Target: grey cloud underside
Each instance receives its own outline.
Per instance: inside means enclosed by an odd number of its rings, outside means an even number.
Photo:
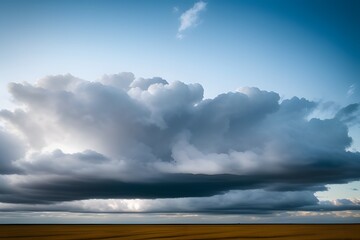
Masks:
[[[97,199],[63,202],[57,202],[50,204],[7,204],[1,211],[65,211],[91,213],[130,213],[134,212],[157,213],[170,213],[174,212],[185,213],[200,213],[223,214],[269,214],[281,211],[339,211],[360,210],[360,205],[358,200],[353,201],[346,199],[340,199],[333,202],[327,201],[319,202],[311,191],[284,191],[280,192],[258,189],[254,190],[233,190],[222,194],[209,197],[171,198],[159,199],[150,199],[134,200],[137,202],[126,202],[126,200],[109,199],[105,200]],[[138,204],[139,208],[134,208],[134,204]]]
[[[214,195],[234,189],[240,189],[244,190],[261,188],[268,189],[272,191],[279,191],[276,186],[279,184],[280,191],[285,191],[284,187],[269,177],[267,182],[265,177],[261,176],[262,180],[253,180],[257,176],[248,177],[229,175],[204,175],[182,174],[172,174],[163,176],[148,182],[126,182],[115,180],[93,179],[43,179],[38,182],[23,183],[18,185],[18,191],[13,191],[11,195],[7,196],[5,195],[0,198],[1,202],[16,203],[49,203],[61,201],[65,201],[89,199],[104,199],[111,198],[130,199],[139,198],[143,199],[166,198],[195,197],[204,197]],[[324,190],[324,187],[315,187],[309,184],[299,183],[291,187],[287,186],[286,190],[295,191],[300,189],[317,190]]]
[[[0,171],[2,182],[0,186],[0,203],[22,203],[55,204],[59,202],[92,199],[131,199],[135,198],[148,199],[194,197],[201,198],[224,194],[233,190],[263,190],[275,193],[306,191],[311,193],[323,189],[325,184],[349,182],[360,178],[360,153],[346,151],[352,141],[348,134],[348,126],[359,122],[359,104],[355,103],[340,110],[332,119],[307,119],[317,107],[317,103],[295,97],[281,102],[278,93],[262,91],[256,88],[245,88],[236,92],[222,94],[213,99],[203,99],[203,89],[201,85],[178,82],[169,83],[162,78],[138,79],[130,72],[111,75],[106,75],[98,82],[89,82],[69,75],[49,76],[34,83],[11,83],[8,89],[20,107],[14,111],[0,110],[0,121],[4,126],[0,133]],[[286,207],[285,201],[279,206],[269,204],[270,209],[293,208],[309,205],[308,201]],[[231,208],[241,210],[246,204],[242,203]],[[309,203],[315,206],[316,202]]]
[[[265,189],[271,191],[300,191],[304,190],[313,191],[325,190],[324,184],[331,183],[344,183],[350,179],[343,180],[336,170],[327,170],[327,176],[316,168],[305,173],[298,173],[299,169],[286,175],[262,174],[248,176],[244,176],[225,174],[207,175],[201,174],[158,174],[160,175],[142,182],[136,181],[131,182],[112,179],[106,179],[98,177],[90,178],[86,176],[70,177],[65,178],[59,176],[51,178],[45,176],[37,180],[33,180],[25,183],[19,183],[14,190],[0,196],[0,202],[15,203],[40,203],[49,204],[54,202],[90,199],[105,199],[109,198],[130,199],[140,198],[143,199],[166,198],[197,197],[204,197],[218,194],[235,189],[241,190],[256,189]],[[308,177],[315,174],[319,176]],[[353,175],[357,174],[354,169]]]
[[[246,190],[244,191],[231,191],[224,194],[207,197],[199,197],[167,199],[147,200],[141,200],[143,207],[142,211],[151,212],[170,212],[175,210],[179,212],[209,212],[220,213],[229,211],[242,212],[250,212],[255,213],[259,211],[287,210],[301,207],[305,205],[312,205],[317,203],[317,199],[313,196],[311,192],[272,192],[261,190]],[[126,203],[119,201],[113,200],[113,207],[109,208],[102,200],[87,200],[85,201],[78,201],[56,204],[56,203],[46,207],[43,205],[23,206],[22,210],[43,210],[47,209],[56,210],[63,210],[71,208],[73,210],[99,212],[97,211],[116,212],[123,212],[130,211]],[[8,206],[8,210],[12,210],[12,206]]]
[[[21,171],[12,165],[12,161],[14,161],[23,156],[24,152],[24,149],[21,142],[17,141],[17,139],[12,136],[4,131],[0,128],[0,174],[7,174],[18,173]],[[1,186],[0,188],[0,193],[1,191]]]

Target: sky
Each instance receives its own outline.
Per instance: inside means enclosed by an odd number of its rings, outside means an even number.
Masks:
[[[201,1],[179,0],[154,1],[140,0],[127,1],[95,0],[82,1],[0,0],[0,212],[0,223],[199,223],[360,222],[360,15],[360,2],[355,0],[291,0],[249,0]]]

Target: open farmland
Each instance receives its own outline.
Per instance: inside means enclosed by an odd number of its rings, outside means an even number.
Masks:
[[[237,225],[0,225],[0,239],[28,239],[38,239],[36,240],[47,239],[77,240],[84,239],[158,239],[166,240],[169,239],[299,239],[303,240],[310,239],[314,240],[321,239],[360,239],[360,224],[338,225],[333,224],[329,225],[303,225],[299,224],[285,225],[281,224],[271,225],[242,225]]]

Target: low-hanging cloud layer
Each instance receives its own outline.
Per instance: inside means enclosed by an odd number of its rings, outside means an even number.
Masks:
[[[254,88],[244,88],[235,92],[221,94],[213,99],[203,99],[203,86],[196,84],[187,84],[178,81],[170,83],[159,77],[149,79],[137,78],[131,73],[105,75],[100,81],[91,82],[68,75],[48,76],[34,83],[10,83],[9,90],[18,107],[14,110],[0,110],[0,211],[25,210],[42,211],[141,212],[199,212],[250,213],[300,210],[304,211],[331,210],[360,210],[359,200],[342,199],[335,202],[319,202],[313,192],[324,190],[327,183],[345,183],[360,179],[360,153],[347,151],[353,141],[348,133],[348,126],[359,123],[360,109],[358,102],[343,108],[331,118],[321,119],[310,117],[317,108],[318,103],[296,97],[281,101],[277,93],[264,91]]]

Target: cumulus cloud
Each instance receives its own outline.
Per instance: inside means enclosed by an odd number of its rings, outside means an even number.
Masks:
[[[170,82],[158,77],[148,79],[135,77],[132,73],[121,73],[113,75],[105,75],[99,81],[93,82],[80,79],[70,75],[47,76],[35,83],[10,83],[9,90],[18,106],[14,111],[0,110],[0,121],[3,127],[0,131],[0,178],[0,201],[7,206],[22,207],[37,204],[38,209],[87,210],[91,211],[110,202],[118,204],[118,211],[131,211],[134,199],[140,199],[137,211],[157,212],[162,211],[204,212],[209,211],[229,212],[292,210],[300,209],[306,211],[318,210],[321,206],[332,211],[336,207],[317,202],[314,192],[325,189],[325,185],[331,183],[345,183],[360,179],[360,153],[346,151],[353,141],[348,134],[348,125],[357,124],[359,117],[358,103],[340,109],[332,118],[322,119],[311,117],[319,103],[296,97],[280,101],[279,94],[254,88],[244,88],[237,91],[221,94],[212,99],[203,99],[204,89],[200,84],[187,84],[179,81]],[[358,202],[351,204],[343,204],[341,209],[358,209]],[[87,204],[85,209],[80,204]]]
[[[204,1],[199,1],[194,4],[193,7],[192,7],[181,14],[180,19],[180,25],[178,29],[177,38],[181,39],[184,37],[183,33],[184,31],[197,25],[199,20],[199,14],[204,11],[206,10],[207,3],[203,2]]]

